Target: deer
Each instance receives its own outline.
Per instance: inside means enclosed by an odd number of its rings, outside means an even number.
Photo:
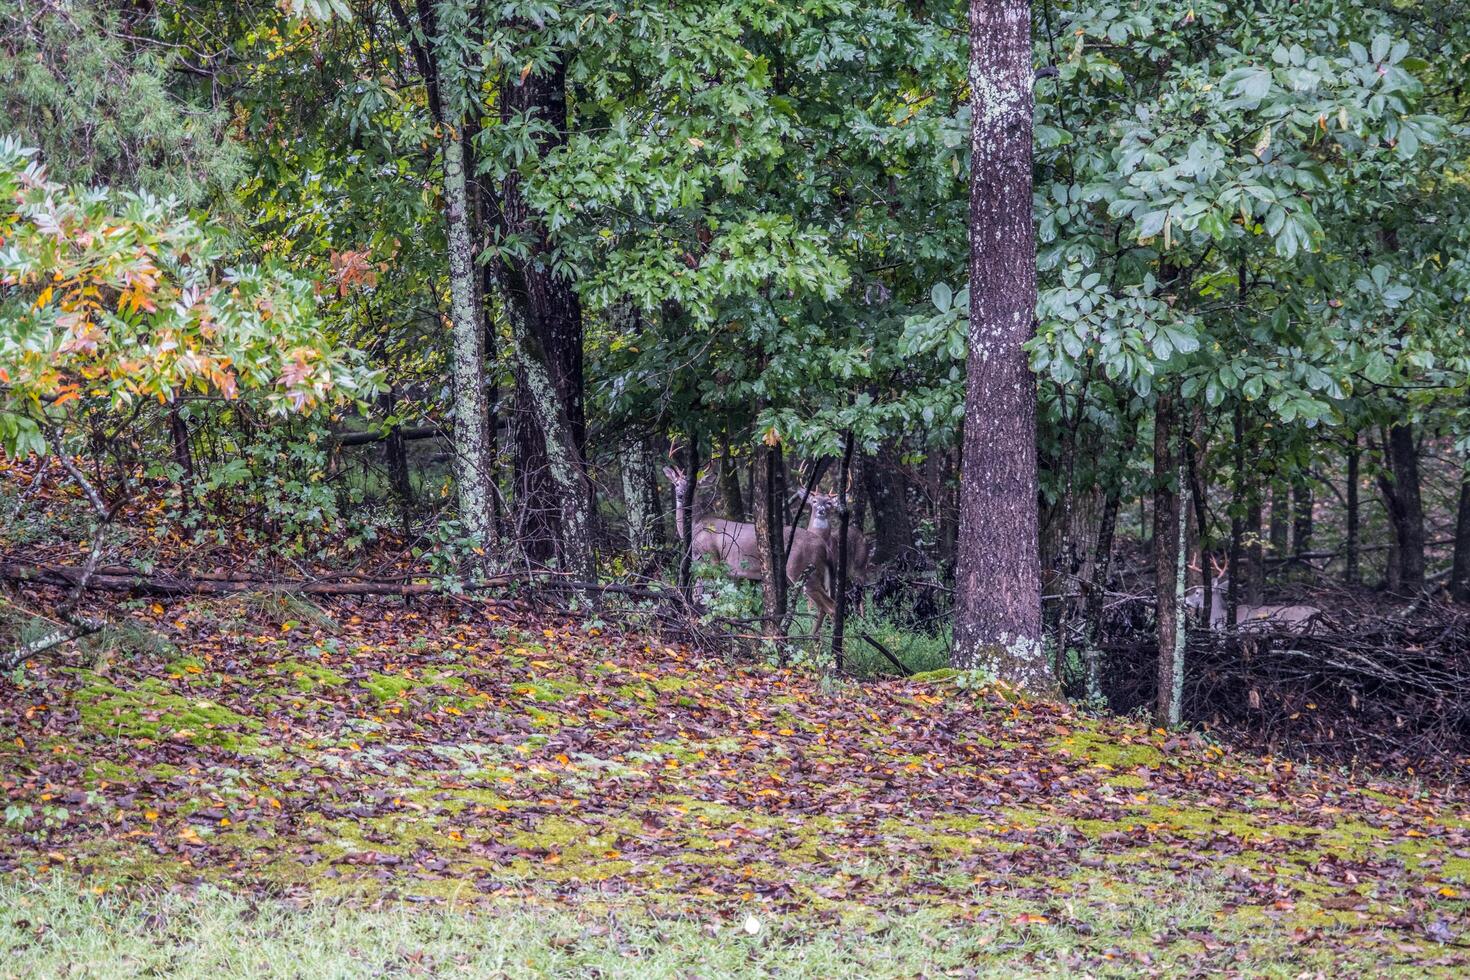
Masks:
[[[840,496],[835,493],[814,492],[809,496],[810,514],[807,530],[819,535],[826,543],[829,563],[833,569],[837,568],[840,558],[840,534],[839,530]],[[848,584],[858,587],[859,604],[861,604],[862,589],[869,583],[870,567],[870,553],[868,543],[860,528],[849,525],[847,533],[847,559],[846,568]]]
[[[1237,628],[1242,631],[1264,632],[1276,629],[1283,632],[1306,634],[1311,633],[1323,617],[1323,611],[1318,607],[1301,604],[1242,604],[1237,604]],[[1218,563],[1211,557],[1213,575],[1208,625],[1212,631],[1227,629],[1228,613],[1226,598],[1230,584],[1228,563]],[[1185,604],[1196,611],[1203,611],[1203,587],[1195,586],[1186,591]]]
[[[754,524],[709,517],[696,495],[694,521],[690,540],[693,557],[705,557],[724,565],[731,577],[753,581],[762,580],[762,564]],[[802,582],[805,593],[818,614],[812,637],[818,636],[827,617],[835,613],[836,605],[829,593],[826,580],[830,569],[826,539],[810,530],[783,528],[781,534],[792,536],[785,569],[788,582],[794,585]],[[686,531],[685,497],[688,485],[686,473],[671,466],[663,469],[676,491],[675,526],[682,542]]]

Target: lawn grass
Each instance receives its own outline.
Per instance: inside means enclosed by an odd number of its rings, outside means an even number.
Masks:
[[[338,978],[407,975],[490,977],[896,977],[950,975],[990,977],[1061,976],[1081,970],[1094,975],[1182,975],[1205,972],[1213,965],[1253,976],[1294,977],[1345,968],[1361,975],[1389,972],[1409,959],[1349,946],[1338,951],[1307,943],[1282,925],[1265,922],[1249,933],[1188,939],[1187,928],[1208,929],[1221,903],[1204,883],[1181,890],[1162,906],[1088,915],[1062,924],[1016,912],[1004,902],[966,922],[932,912],[907,913],[855,926],[753,910],[726,914],[692,909],[678,915],[577,912],[530,894],[525,901],[431,907],[382,902],[366,908],[340,902],[298,902],[251,897],[206,885],[195,889],[139,889],[103,895],[59,877],[39,883],[0,882],[0,977]]]

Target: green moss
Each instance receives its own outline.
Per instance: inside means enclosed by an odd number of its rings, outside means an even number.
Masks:
[[[402,676],[379,673],[359,682],[360,686],[381,703],[397,700],[418,686],[418,681]]]
[[[1123,741],[1116,737],[1083,727],[1077,727],[1069,735],[1050,741],[1047,746],[1054,751],[1064,752],[1072,756],[1085,759],[1094,765],[1105,769],[1128,770],[1140,768],[1156,768],[1163,763],[1163,754],[1156,748],[1150,745]]]
[[[75,697],[83,727],[102,735],[125,738],[157,740],[167,738],[199,745],[214,745],[236,751],[255,746],[253,734],[261,729],[261,723],[205,699],[193,699],[169,692],[160,681],[150,678],[131,689],[126,690],[97,678],[76,692]]]
[[[960,674],[959,670],[952,668],[941,668],[917,673],[910,676],[909,681],[919,683],[933,683],[951,681]]]
[[[275,665],[275,672],[289,674],[296,689],[304,694],[320,688],[333,688],[343,686],[347,680],[339,673],[321,664],[286,660]]]

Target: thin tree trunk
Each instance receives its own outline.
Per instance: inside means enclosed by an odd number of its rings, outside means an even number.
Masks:
[[[1242,572],[1243,541],[1245,528],[1246,462],[1244,431],[1244,413],[1242,403],[1236,402],[1232,419],[1233,440],[1233,458],[1231,522],[1228,564],[1229,572],[1226,601],[1227,605],[1227,622],[1232,632],[1237,624]],[[1211,584],[1212,570],[1202,562],[1206,584]],[[1203,606],[1207,626],[1211,627],[1208,598]]]
[[[782,639],[786,609],[785,541],[782,533],[784,516],[781,449],[779,444],[773,446],[762,444],[756,450],[755,523],[758,549],[762,560],[762,588],[767,636],[773,640]]]
[[[959,668],[986,668],[1008,683],[1039,693],[1053,693],[1057,686],[1043,649],[1037,506],[1036,385],[1023,344],[1033,336],[1036,299],[1035,236],[1032,207],[1032,57],[1030,5],[1026,0],[971,0],[969,11],[971,47],[969,73],[972,107],[972,169],[970,189],[970,294],[966,410],[963,440],[953,662]]]
[[[915,538],[903,473],[894,443],[890,441],[881,444],[873,457],[863,460],[860,471],[873,512],[875,536],[875,561],[882,567],[902,569],[911,563]]]
[[[1162,728],[1179,724],[1181,710],[1175,679],[1182,677],[1179,641],[1183,633],[1178,615],[1183,559],[1185,524],[1180,511],[1180,491],[1185,482],[1182,443],[1175,431],[1174,400],[1172,393],[1160,392],[1156,411],[1154,445],[1154,514],[1153,529],[1157,622],[1157,696],[1155,719]]]
[[[1265,559],[1263,535],[1263,516],[1262,497],[1259,486],[1253,483],[1248,492],[1246,515],[1246,528],[1249,538],[1246,553],[1248,572],[1245,599],[1248,604],[1257,605],[1263,603],[1265,576]]]
[[[464,144],[465,96],[455,80],[463,80],[463,67],[453,62],[458,49],[436,47],[438,98],[447,117],[441,127],[447,247],[449,268],[454,414],[454,465],[459,516],[468,531],[486,545],[494,538],[492,507],[494,470],[491,463],[486,390],[485,339],[480,316],[480,302],[474,256],[474,234]]]
[[[678,500],[676,513],[685,515],[678,529],[680,537],[680,558],[678,570],[678,584],[687,603],[692,603],[693,597],[692,568],[693,556],[692,545],[694,505],[697,490],[699,466],[698,434],[692,427],[688,435],[688,445],[684,471],[687,477],[684,483],[682,499]]]
[[[1101,681],[1100,654],[1096,642],[1106,596],[1116,527],[1121,501],[1121,487],[1115,482],[1106,489],[1096,542],[1091,581],[1088,585],[1084,628],[1087,632],[1083,650],[1084,666],[1084,693],[1089,705],[1101,707],[1104,703]]]
[[[1279,561],[1289,552],[1289,500],[1286,486],[1273,478],[1270,502],[1269,541],[1271,557]],[[1278,571],[1283,567],[1277,563]]]
[[[1195,411],[1192,425],[1180,431],[1180,440],[1183,451],[1184,471],[1188,476],[1190,497],[1195,517],[1195,525],[1202,570],[1208,566],[1204,556],[1213,554],[1213,542],[1208,535],[1208,507],[1207,490],[1208,482],[1203,471],[1203,461],[1205,450],[1201,415]],[[1202,571],[1202,599],[1207,621],[1213,598],[1213,581],[1208,571]]]
[[[727,518],[733,521],[744,522],[746,512],[739,477],[738,466],[734,458],[732,442],[727,436],[720,448],[720,455],[718,463],[718,473],[723,509]]]
[[[1358,434],[1353,431],[1346,459],[1346,527],[1344,580],[1348,586],[1357,586],[1361,580],[1360,567],[1360,526],[1359,477],[1360,455]]]
[[[1303,555],[1310,551],[1314,528],[1314,495],[1309,473],[1301,473],[1292,481],[1292,554]]]
[[[174,401],[169,407],[168,417],[174,460],[180,471],[179,479],[181,502],[184,512],[188,513],[193,501],[195,482],[195,475],[187,425],[183,419],[179,403]]]
[[[1451,598],[1461,602],[1470,602],[1470,460],[1467,460],[1467,469],[1462,477],[1458,502],[1456,525],[1454,539],[1452,568],[1449,586]]]
[[[1419,478],[1418,453],[1411,424],[1392,426],[1389,433],[1390,459],[1400,534],[1399,539],[1400,588],[1413,592],[1423,588],[1425,583],[1425,546],[1424,517]]]
[[[850,523],[849,501],[847,487],[851,469],[854,444],[852,430],[846,432],[844,450],[838,476],[839,516],[837,547],[838,555],[834,578],[836,587],[832,642],[831,648],[835,669],[840,672],[844,664],[844,648],[847,607],[847,596],[849,549],[848,534]]]
[[[638,438],[627,443],[622,456],[620,474],[625,509],[628,545],[641,564],[661,546],[661,517],[657,484],[654,474],[654,457],[646,440]]]
[[[394,424],[389,428],[384,441],[384,453],[390,484],[397,499],[402,533],[407,538],[410,530],[413,502],[411,481],[408,468],[406,445],[401,426]],[[379,407],[385,418],[391,418],[396,410],[396,394],[391,388],[379,395]]]

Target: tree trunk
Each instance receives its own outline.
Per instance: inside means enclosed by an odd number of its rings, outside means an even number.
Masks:
[[[1453,550],[1453,558],[1449,589],[1452,598],[1461,602],[1470,602],[1470,460],[1467,460],[1467,469],[1462,477],[1459,496]]]
[[[535,431],[541,436],[540,453],[546,463],[544,471],[557,505],[557,533],[554,553],[560,568],[584,582],[596,582],[596,564],[592,528],[593,492],[582,458],[574,440],[572,427],[565,415],[552,378],[547,356],[521,308],[512,307],[511,317],[518,381],[527,399]]]
[[[625,510],[628,546],[641,565],[646,558],[658,550],[662,544],[661,510],[654,468],[654,453],[644,439],[632,439],[625,445],[621,460],[620,473]]]
[[[1243,549],[1247,487],[1243,405],[1237,401],[1234,409],[1232,423],[1233,445],[1233,465],[1230,540],[1228,561],[1229,575],[1226,600],[1228,613],[1227,623],[1233,632],[1236,625],[1240,596],[1240,584],[1243,574]],[[1210,607],[1207,600],[1203,605],[1206,625],[1210,627]],[[1207,564],[1202,562],[1206,584],[1210,583],[1212,573]]]
[[[1276,567],[1279,573],[1281,566],[1280,561],[1289,553],[1289,500],[1286,486],[1273,478],[1270,502],[1269,541],[1271,557],[1277,562]]]
[[[1097,535],[1091,579],[1088,583],[1084,627],[1087,633],[1083,649],[1084,667],[1084,695],[1089,706],[1102,707],[1105,703],[1101,685],[1100,653],[1096,643],[1106,596],[1116,527],[1121,501],[1121,487],[1115,482],[1106,491]]]
[[[1383,487],[1397,546],[1397,589],[1413,592],[1423,588],[1425,583],[1425,548],[1424,517],[1418,469],[1418,449],[1415,443],[1412,425],[1394,425],[1388,431],[1388,451],[1391,480],[1384,481]]]
[[[756,448],[755,523],[758,549],[762,560],[762,588],[767,636],[773,640],[780,640],[786,612],[785,542],[783,533],[784,511],[783,461],[781,447],[762,444]]]
[[[1296,555],[1303,555],[1311,550],[1311,541],[1314,529],[1314,496],[1309,473],[1301,473],[1292,481],[1292,552]]]
[[[398,504],[402,534],[407,538],[410,531],[413,502],[412,487],[408,467],[406,445],[401,426],[393,424],[389,429],[384,440],[384,454],[390,483]],[[379,407],[385,418],[391,418],[396,410],[396,393],[390,388],[379,395]]]
[[[847,612],[847,597],[849,549],[848,535],[850,523],[849,501],[847,487],[851,469],[854,444],[852,430],[846,431],[844,451],[838,475],[839,517],[837,544],[837,561],[835,571],[835,606],[831,647],[835,669],[840,672],[844,665],[844,649]]]
[[[1161,391],[1156,411],[1154,446],[1154,509],[1153,531],[1157,621],[1157,698],[1155,716],[1157,724],[1165,728],[1177,725],[1180,719],[1180,706],[1175,679],[1182,676],[1182,662],[1179,657],[1179,640],[1183,634],[1178,615],[1184,528],[1180,507],[1180,490],[1184,483],[1184,467],[1175,425],[1173,395]]]
[[[971,50],[969,72],[972,108],[972,169],[970,189],[970,297],[966,407],[963,442],[953,661],[958,668],[985,668],[1017,687],[1048,695],[1057,687],[1042,646],[1037,498],[1036,386],[1023,345],[1033,335],[1036,300],[1035,236],[1032,207],[1032,59],[1030,4],[1025,0],[971,0],[969,8]]]
[[[726,517],[732,521],[744,522],[746,512],[739,477],[738,466],[734,458],[732,443],[728,436],[720,447],[720,455],[718,463],[718,475],[723,509]]]
[[[436,46],[438,99],[446,116],[441,126],[446,229],[450,285],[450,308],[454,410],[454,466],[459,517],[468,531],[486,545],[495,537],[492,508],[494,470],[490,453],[489,412],[486,394],[485,337],[480,317],[479,275],[475,267],[475,239],[464,143],[466,109],[463,88],[464,67],[457,63],[458,49]]]
[[[879,566],[901,569],[911,564],[914,544],[914,533],[903,472],[894,443],[890,441],[881,444],[873,457],[863,460],[860,471],[874,516],[875,544],[875,561]]]
[[[545,228],[526,202],[520,173],[513,170],[504,180],[500,192],[504,234],[517,238],[530,254],[502,259],[510,274],[500,277],[508,292],[508,304],[518,308],[529,336],[544,353],[543,362],[567,432],[552,441],[566,441],[577,461],[585,460],[585,427],[582,311],[571,281],[556,268],[556,254]],[[533,430],[541,416],[534,403],[536,395],[523,371],[516,372],[516,479],[522,546],[530,558],[541,560],[566,547],[565,530],[558,526],[566,505],[542,449],[549,434]],[[534,143],[541,159],[566,142],[567,114],[565,70],[560,58],[542,71],[508,72],[500,93],[502,122],[510,122],[523,117],[540,123]],[[530,30],[525,22],[511,22],[515,28]],[[590,529],[591,513],[579,518]]]
[[[1361,580],[1360,567],[1360,523],[1359,478],[1360,455],[1357,432],[1353,432],[1346,459],[1346,531],[1344,548],[1345,556],[1344,581],[1348,586],[1357,586]]]
[[[1248,569],[1245,598],[1247,604],[1258,605],[1263,602],[1265,575],[1265,557],[1262,533],[1263,517],[1262,497],[1259,486],[1252,483],[1248,493],[1246,513],[1246,529],[1249,539],[1245,550]]]

